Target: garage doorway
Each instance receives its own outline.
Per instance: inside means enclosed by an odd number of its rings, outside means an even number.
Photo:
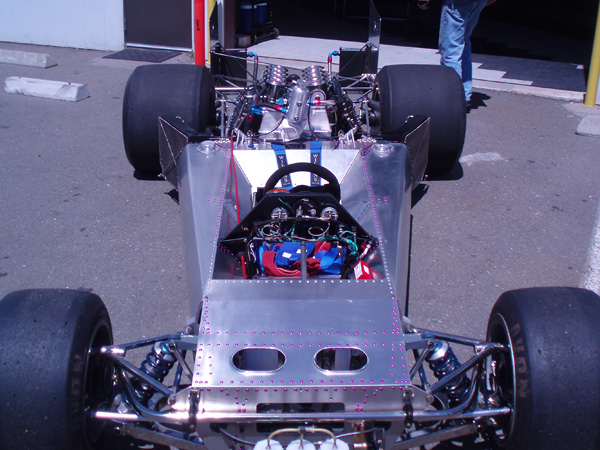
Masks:
[[[124,0],[125,38],[126,46],[188,51],[192,49],[192,0]]]

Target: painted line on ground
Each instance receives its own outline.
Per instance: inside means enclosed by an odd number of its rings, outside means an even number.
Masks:
[[[482,162],[489,162],[506,161],[506,159],[500,154],[496,152],[481,152],[473,154],[463,155],[460,159],[460,163],[469,166],[475,163]]]

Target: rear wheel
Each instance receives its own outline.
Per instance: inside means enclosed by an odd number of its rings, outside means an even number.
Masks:
[[[375,100],[379,100],[380,114],[380,126],[382,134],[393,133],[403,125],[409,115],[419,115],[431,117],[430,140],[427,169],[427,173],[445,173],[452,169],[461,155],[466,131],[466,112],[463,85],[457,73],[449,67],[429,65],[395,65],[383,67],[375,78]]]
[[[207,126],[212,125],[215,119],[214,92],[214,82],[211,74],[207,67],[181,64],[162,64],[137,67],[130,76],[126,86],[123,105],[123,135],[126,154],[131,165],[140,172],[156,176],[161,172],[159,150],[158,117],[176,115],[198,131],[203,131]]]
[[[99,297],[89,292],[66,290],[28,290],[11,293],[0,301],[0,360],[1,367],[0,404],[0,449],[86,449],[98,447],[104,426],[87,416],[87,412],[95,409],[107,402],[110,396],[112,367],[90,352],[90,349],[112,344],[112,331],[109,316],[103,303]]]
[[[594,292],[573,288],[533,288],[510,291],[502,294],[493,308],[488,325],[487,340],[507,345],[511,351],[492,357],[497,390],[495,402],[513,407],[513,414],[498,420],[496,430],[492,435],[495,445],[499,448],[536,450],[587,449],[600,448],[600,369],[598,365],[600,354],[600,299]]]

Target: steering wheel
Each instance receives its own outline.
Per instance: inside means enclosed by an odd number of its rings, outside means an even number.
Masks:
[[[286,175],[296,172],[310,172],[320,177],[328,182],[328,184],[322,187],[328,191],[339,201],[341,197],[341,189],[338,181],[334,174],[323,166],[312,163],[302,162],[287,165],[276,170],[268,179],[264,187],[264,192],[266,193],[270,190],[275,188],[276,184]],[[303,186],[297,186],[290,191],[293,192],[298,188]]]

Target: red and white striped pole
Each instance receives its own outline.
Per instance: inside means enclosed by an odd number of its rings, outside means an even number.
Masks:
[[[194,43],[195,65],[205,65],[205,33],[206,35],[205,25],[206,21],[205,16],[205,0],[194,0]]]

